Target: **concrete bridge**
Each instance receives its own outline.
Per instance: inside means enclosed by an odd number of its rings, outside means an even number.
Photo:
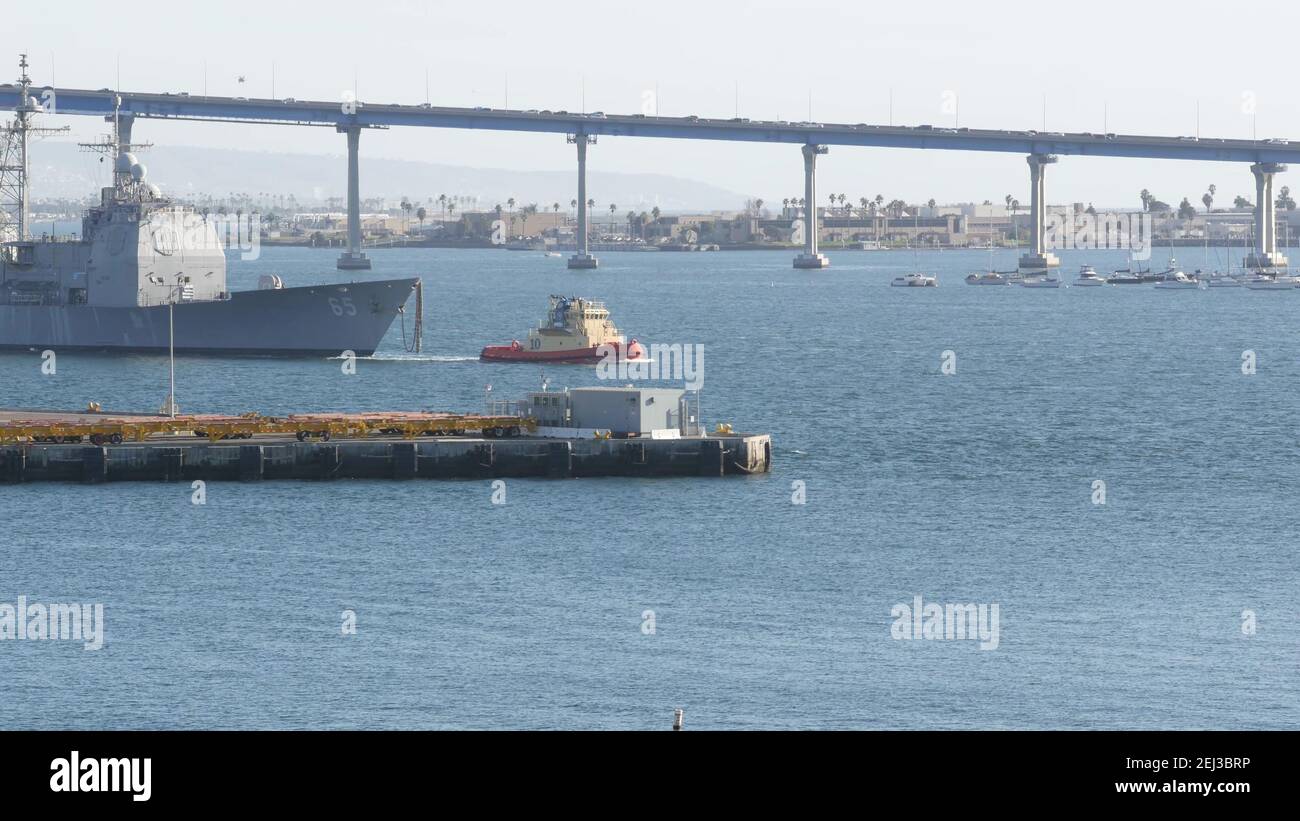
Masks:
[[[1246,262],[1248,267],[1271,268],[1287,265],[1276,246],[1273,176],[1300,159],[1300,144],[1281,139],[1245,140],[1200,137],[1021,131],[915,126],[774,121],[613,114],[387,104],[357,101],[311,101],[74,89],[31,86],[24,104],[20,85],[0,85],[0,108],[61,114],[117,117],[128,142],[132,122],[137,118],[214,121],[330,127],[346,136],[348,172],[348,249],[338,261],[339,269],[369,268],[370,263],[361,250],[358,145],[362,129],[400,126],[553,133],[562,135],[577,148],[577,200],[585,204],[587,152],[599,137],[624,136],[776,143],[800,145],[805,177],[804,251],[794,259],[795,268],[822,268],[830,264],[817,248],[816,158],[835,146],[879,147],[1020,153],[1027,156],[1031,185],[1031,249],[1021,260],[1022,269],[1047,269],[1058,263],[1045,246],[1045,170],[1062,156],[1124,157],[1247,163],[1256,181],[1256,245]],[[590,252],[586,208],[578,207],[577,252],[569,261],[570,268],[595,268],[598,262]]]

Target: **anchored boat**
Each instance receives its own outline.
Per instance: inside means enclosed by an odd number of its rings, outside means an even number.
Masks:
[[[1073,284],[1078,287],[1091,287],[1104,286],[1109,284],[1106,279],[1099,276],[1093,266],[1089,265],[1082,266],[1079,274]]]
[[[920,273],[911,273],[906,275],[894,278],[891,282],[891,286],[896,287],[937,287],[938,283],[936,277],[927,275]]]
[[[645,356],[645,350],[635,338],[628,342],[611,321],[609,312],[604,303],[579,297],[551,295],[547,317],[537,328],[530,331],[527,342],[513,340],[510,344],[483,347],[480,357],[483,361],[517,362],[593,363],[600,361],[605,352],[612,350],[619,359],[633,360]]]
[[[1179,269],[1165,274],[1162,280],[1154,284],[1154,288],[1162,290],[1196,290],[1202,287],[1200,280],[1197,278],[1189,276]]]
[[[992,271],[982,274],[969,274],[965,279],[966,283],[970,285],[1009,285],[1010,281],[1007,277],[997,272]]]
[[[1248,290],[1293,290],[1296,286],[1294,279],[1284,275],[1280,276],[1257,271],[1245,279],[1244,285]]]

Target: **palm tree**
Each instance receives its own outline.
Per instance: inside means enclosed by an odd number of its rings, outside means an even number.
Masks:
[[[421,206],[416,211],[416,216],[419,221],[422,230],[424,222],[427,217],[427,212],[425,207]]]
[[[614,231],[614,219],[617,208],[616,204],[611,203],[609,207],[610,215],[611,213],[610,232],[613,233]]]
[[[1279,195],[1276,200],[1276,207],[1285,210],[1294,210],[1296,205],[1294,200],[1290,196],[1290,187],[1285,185],[1280,188]]]
[[[1208,215],[1211,211],[1213,200],[1212,194],[1207,191],[1202,197],[1201,199]]]
[[[576,213],[576,208],[578,203],[575,197],[573,200],[572,198],[570,204],[571,214]]]
[[[1144,188],[1139,194],[1143,207],[1143,211],[1148,211],[1151,203],[1154,198],[1148,190]]]

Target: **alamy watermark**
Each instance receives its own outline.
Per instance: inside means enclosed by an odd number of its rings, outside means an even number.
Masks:
[[[639,380],[684,381],[688,390],[697,391],[702,388],[704,380],[704,348],[702,344],[653,343],[645,348],[647,355],[630,358],[620,352],[620,347],[610,344],[602,344],[596,349],[599,360],[596,367],[597,379],[624,382]]]
[[[28,603],[26,595],[19,595],[16,605],[5,602],[0,604],[0,640],[73,640],[82,641],[85,650],[91,651],[101,649],[104,639],[104,622],[103,607],[102,603],[84,604],[47,604],[36,602]]]
[[[151,799],[151,758],[82,758],[79,751],[73,749],[67,757],[58,757],[52,760],[50,765],[51,775],[49,783],[51,792],[111,792],[131,794],[134,802],[144,802]]]
[[[1083,212],[1070,214],[1056,213],[1047,214],[1045,224],[1044,243],[1047,248],[1054,250],[1128,250],[1134,260],[1148,260],[1151,256],[1153,222],[1150,212],[1132,213],[1093,213]]]
[[[980,650],[996,650],[999,645],[1000,627],[999,604],[952,603],[942,604],[925,602],[920,594],[914,596],[912,604],[900,603],[893,606],[890,614],[894,619],[890,635],[896,640],[979,640]]]
[[[260,258],[261,218],[259,213],[231,214],[217,214],[186,211],[178,219],[162,223],[153,228],[153,240],[156,251],[162,256],[171,256],[178,251],[188,252],[204,250],[239,250],[242,260],[251,261]]]

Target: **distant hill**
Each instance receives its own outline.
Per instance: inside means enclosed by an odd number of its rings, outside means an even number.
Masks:
[[[160,185],[165,193],[181,197],[205,192],[218,196],[233,192],[251,194],[294,195],[303,205],[346,195],[345,159],[341,156],[274,153],[167,145],[153,147],[140,157],[148,169],[150,181]],[[520,203],[537,203],[543,206],[559,201],[565,209],[576,194],[575,173],[560,171],[524,171],[467,167],[362,156],[362,197],[436,197],[439,193],[477,194],[484,208],[513,197]],[[748,196],[705,183],[659,174],[639,174],[590,171],[588,188],[600,204],[617,203],[621,210],[648,210],[657,205],[662,211],[740,209]],[[32,150],[33,192],[36,197],[77,198],[92,196],[107,177],[96,156],[78,150],[74,144],[49,141],[36,144]]]

